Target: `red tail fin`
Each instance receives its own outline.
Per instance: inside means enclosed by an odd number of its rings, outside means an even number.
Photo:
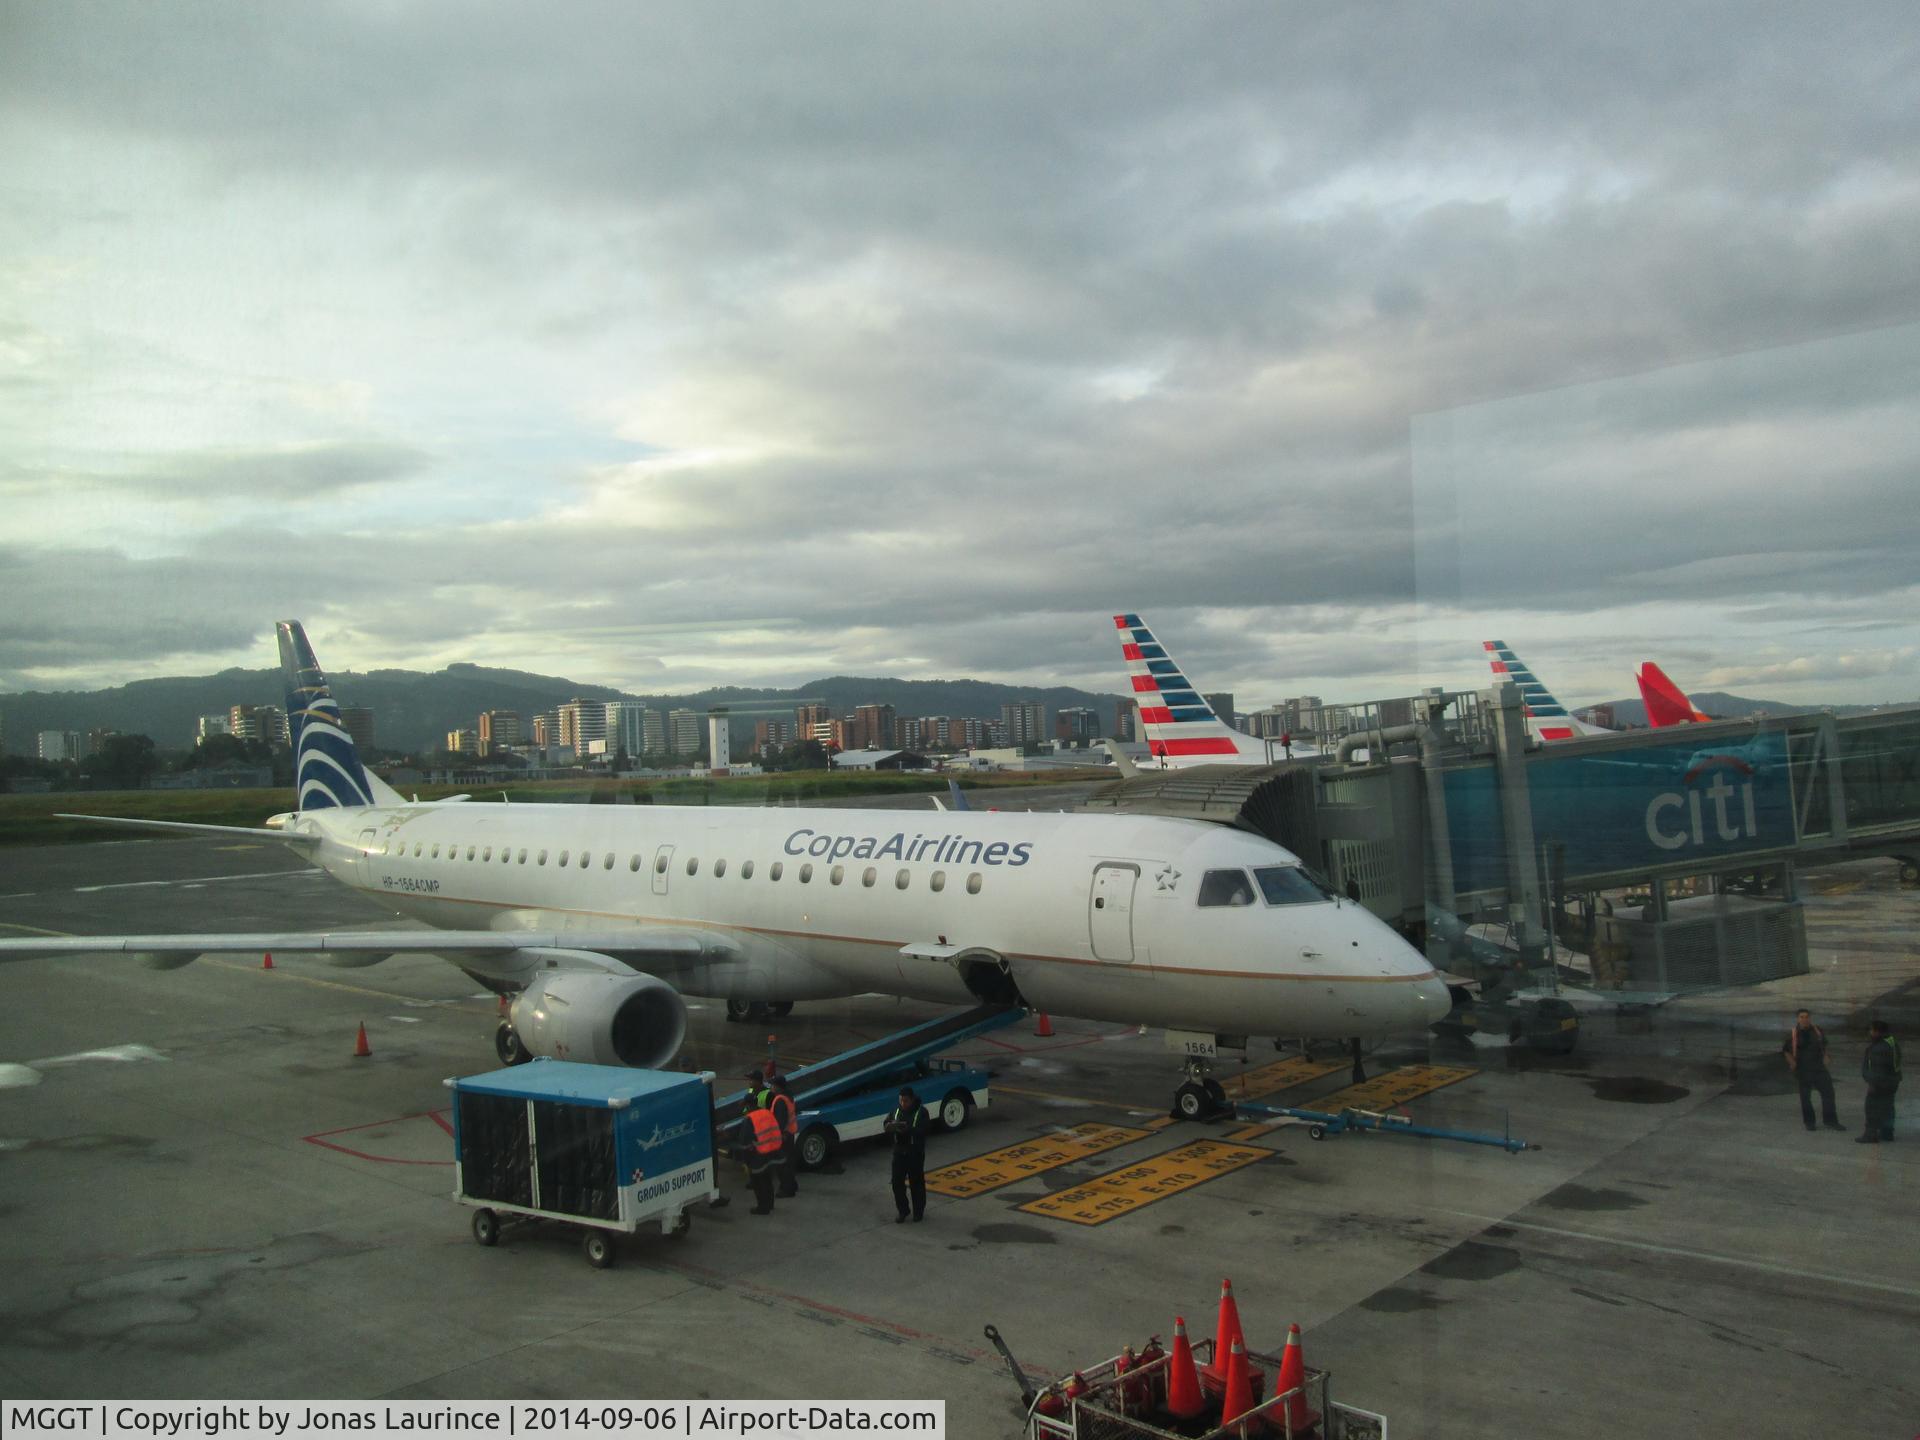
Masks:
[[[1690,700],[1654,662],[1643,662],[1636,676],[1646,710],[1649,725],[1654,728],[1706,721],[1711,718],[1697,709]]]

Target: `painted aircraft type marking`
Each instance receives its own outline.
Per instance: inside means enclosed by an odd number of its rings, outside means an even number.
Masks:
[[[1344,1109],[1379,1110],[1404,1103],[1467,1079],[1479,1073],[1476,1068],[1441,1066],[1413,1066],[1402,1068],[1315,1099],[1301,1107],[1336,1114]]]
[[[1086,1226],[1098,1226],[1272,1156],[1272,1150],[1201,1139],[1087,1183],[1018,1206],[1019,1211]]]
[[[929,1192],[955,1198],[969,1198],[995,1190],[1020,1180],[1147,1137],[1150,1131],[1088,1121],[1057,1135],[1013,1145],[932,1171],[926,1177]]]

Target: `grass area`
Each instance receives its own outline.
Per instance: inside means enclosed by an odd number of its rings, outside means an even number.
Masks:
[[[823,797],[904,794],[944,794],[948,777],[940,774],[846,773],[813,771],[724,778],[586,779],[523,782],[472,792],[474,803],[611,803],[751,806],[804,804]],[[54,817],[61,813],[84,813],[255,828],[293,804],[289,789],[248,790],[80,792],[0,796],[0,846],[91,842],[127,838],[127,832]],[[965,789],[1016,789],[1037,784],[1058,784],[1059,776],[1015,774],[955,777]],[[405,786],[406,796],[430,801],[463,792],[457,785]]]

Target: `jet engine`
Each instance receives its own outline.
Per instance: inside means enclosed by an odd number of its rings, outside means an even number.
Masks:
[[[687,1028],[686,1006],[674,987],[655,977],[641,974],[622,975],[580,970],[559,970],[537,973],[511,1005],[511,1026],[526,1054],[597,1064],[659,1069],[669,1063],[681,1047]]]

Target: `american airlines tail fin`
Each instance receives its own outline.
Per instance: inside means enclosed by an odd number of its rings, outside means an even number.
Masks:
[[[364,768],[300,622],[290,620],[277,623],[279,649],[287,688],[287,714],[294,757],[296,811],[405,803],[400,795]]]
[[[1649,727],[1660,728],[1680,724],[1706,722],[1712,719],[1697,708],[1686,694],[1653,662],[1643,662],[1635,675],[1645,707]]]
[[[1197,693],[1137,614],[1115,615],[1143,731],[1153,757],[1164,762],[1269,764],[1267,748],[1262,742],[1230,727],[1217,716],[1208,702]]]
[[[1491,668],[1496,680],[1515,684],[1522,693],[1529,732],[1539,741],[1548,743],[1573,739],[1583,735],[1608,733],[1605,729],[1576,719],[1547,689],[1504,641],[1490,640],[1482,643],[1489,655]]]

